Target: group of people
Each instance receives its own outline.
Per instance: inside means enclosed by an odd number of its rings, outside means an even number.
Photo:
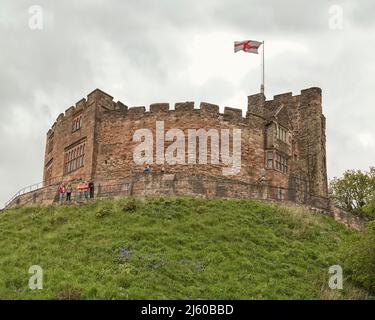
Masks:
[[[92,181],[85,181],[79,180],[79,181],[76,187],[77,195],[75,200],[80,201],[84,198],[86,201],[90,198],[94,198],[94,182]],[[71,183],[69,182],[66,187],[64,183],[63,183],[59,186],[58,190],[59,196],[59,203],[62,204],[66,202],[70,203],[72,200],[72,196],[73,188]]]

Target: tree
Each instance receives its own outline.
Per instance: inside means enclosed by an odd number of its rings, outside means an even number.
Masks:
[[[371,167],[368,172],[359,170],[347,170],[340,179],[336,177],[330,181],[330,186],[332,189],[334,197],[338,205],[345,210],[357,214],[363,214],[366,210],[371,211],[371,204],[375,202],[375,167]]]

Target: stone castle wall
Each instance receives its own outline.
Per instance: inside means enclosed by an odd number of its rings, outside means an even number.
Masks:
[[[133,160],[133,150],[140,142],[133,142],[133,134],[137,129],[146,128],[151,130],[155,140],[156,134],[156,121],[164,121],[164,133],[173,128],[181,129],[185,135],[185,164],[177,164],[169,165],[166,161],[164,165],[155,164],[151,165],[154,172],[159,172],[164,167],[166,172],[171,173],[184,172],[206,174],[214,176],[222,176],[223,164],[211,164],[210,138],[208,141],[207,164],[198,163],[199,155],[197,151],[197,164],[188,164],[188,129],[216,129],[219,135],[222,129],[229,129],[232,133],[234,128],[241,129],[241,160],[243,164],[240,173],[231,177],[240,181],[255,182],[260,178],[259,162],[263,162],[264,156],[255,152],[257,148],[263,148],[263,135],[253,135],[247,119],[242,117],[241,110],[225,109],[224,114],[220,114],[218,106],[202,104],[200,109],[194,109],[194,104],[189,102],[177,105],[175,110],[169,110],[167,105],[162,109],[155,110],[152,104],[150,112],[139,112],[129,113],[107,112],[103,114],[97,140],[99,146],[95,174],[96,179],[110,179],[125,176],[135,172],[143,172],[144,165],[136,165]],[[165,151],[173,142],[165,140]],[[154,156],[156,153],[156,148],[154,139]]]
[[[103,180],[95,184],[94,199],[101,199],[114,198],[128,196],[151,196],[172,195],[179,196],[183,195],[200,196],[207,198],[221,197],[230,198],[250,198],[262,200],[281,201],[296,201],[289,198],[289,190],[281,187],[276,187],[268,185],[261,181],[256,183],[249,183],[217,176],[182,172],[176,173],[153,173],[147,174],[139,172],[116,180]],[[58,202],[59,197],[58,192],[59,183],[55,183],[44,187],[21,195],[17,197],[9,203],[8,208],[20,205],[50,205]],[[71,197],[72,203],[80,202],[84,201],[83,197],[79,198],[79,192],[76,188],[80,181],[72,181],[73,191]],[[327,210],[328,204],[325,198],[317,198],[316,201],[311,203],[315,208]]]
[[[156,121],[164,121],[164,133],[173,128],[182,129],[187,140],[189,129],[217,129],[218,133],[223,129],[241,129],[241,169],[238,175],[223,177],[223,164],[210,164],[210,148],[208,148],[208,164],[152,164],[153,173],[158,174],[163,166],[167,174],[185,174],[199,176],[208,176],[219,181],[223,178],[241,184],[266,186],[273,190],[282,190],[278,197],[302,203],[316,202],[320,207],[325,206],[324,201],[327,197],[327,187],[325,149],[325,119],[322,113],[321,91],[318,87],[302,90],[300,95],[294,96],[290,93],[275,96],[273,100],[266,101],[264,94],[256,94],[248,97],[248,109],[246,115],[242,116],[242,110],[225,107],[223,114],[219,112],[219,106],[208,103],[201,103],[197,109],[193,102],[176,103],[173,110],[165,103],[152,104],[147,112],[145,107],[129,108],[119,101],[114,103],[113,97],[97,89],[58,116],[57,120],[47,134],[44,169],[45,188],[55,181],[71,181],[77,179],[94,180],[97,185],[121,184],[126,177],[137,175],[143,173],[144,165],[136,165],[133,160],[133,151],[138,142],[133,142],[133,134],[138,129],[150,129],[155,140],[155,129]],[[267,152],[273,152],[274,156],[281,154],[288,162],[288,172],[283,172],[274,167],[267,167]],[[76,160],[76,169],[71,172],[66,171],[68,157],[81,154],[85,153],[81,158]],[[276,136],[280,126],[287,132],[283,140]],[[80,129],[74,129],[78,118],[80,122]],[[173,142],[165,141],[165,150]]]

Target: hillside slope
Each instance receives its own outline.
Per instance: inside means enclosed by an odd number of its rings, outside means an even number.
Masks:
[[[366,298],[366,293],[344,281],[344,290],[337,291],[328,288],[329,266],[341,263],[339,250],[354,233],[329,217],[295,208],[289,208],[248,200],[205,199],[185,197],[171,198],[159,198],[110,200],[79,205],[18,208],[5,211],[0,216],[0,299],[114,299],[289,299]],[[44,270],[43,290],[32,290],[28,288],[29,275],[28,270],[31,265],[40,265]]]

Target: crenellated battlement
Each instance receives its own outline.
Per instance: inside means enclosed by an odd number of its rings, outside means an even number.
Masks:
[[[120,101],[114,102],[112,96],[99,89],[96,89],[87,95],[87,98],[83,98],[67,109],[59,115],[54,123],[47,133],[47,137],[54,131],[57,125],[67,119],[72,118],[81,112],[96,104],[101,108],[103,112],[113,112],[132,119],[140,119],[144,116],[161,113],[182,116],[183,113],[189,114],[193,113],[200,114],[205,117],[209,116],[219,118],[225,121],[244,123],[248,122],[248,115],[254,115],[266,119],[279,107],[285,105],[291,108],[296,108],[302,106],[309,106],[321,103],[321,89],[317,87],[310,88],[301,90],[299,95],[295,95],[291,92],[275,95],[269,100],[261,93],[248,96],[248,110],[244,118],[242,109],[234,108],[225,106],[223,113],[220,113],[220,109],[218,105],[206,102],[201,102],[199,108],[195,108],[195,103],[192,101],[180,102],[176,102],[173,109],[170,104],[165,102],[153,103],[150,106],[148,111],[145,106],[137,106],[129,107]]]
[[[171,108],[170,103],[154,103],[150,105],[149,110],[146,110],[146,107],[142,106],[135,106],[123,111],[122,116],[128,116],[132,119],[140,119],[144,117],[161,114],[165,115],[168,114],[172,117],[173,116],[177,116],[183,119],[184,115],[188,116],[193,114],[196,115],[200,115],[205,118],[209,117],[219,119],[226,121],[234,122],[243,123],[247,121],[246,117],[242,116],[243,111],[240,109],[228,107],[225,107],[223,113],[220,113],[219,106],[211,103],[203,102],[200,103],[199,108],[195,108],[195,103],[191,101],[185,102],[178,102],[174,104],[174,108]]]
[[[76,102],[74,106],[71,106],[65,110],[65,112],[59,114],[51,128],[46,135],[48,135],[54,130],[57,124],[63,121],[68,118],[74,117],[79,113],[85,110],[93,104],[93,103],[98,102],[109,101],[113,105],[113,109],[117,108],[118,109],[127,109],[127,106],[119,101],[116,103],[113,102],[113,97],[109,95],[100,89],[96,89],[87,95],[87,99],[83,98]]]
[[[184,113],[188,114],[193,113],[197,114],[201,113],[205,117],[209,116],[219,118],[228,121],[237,121],[242,123],[246,121],[246,117],[243,117],[243,113],[242,109],[234,108],[225,106],[223,114],[219,112],[220,109],[218,105],[206,102],[201,102],[199,108],[195,108],[195,103],[192,101],[176,102],[173,109],[169,103],[152,103],[147,111],[145,106],[137,106],[129,107],[120,101],[114,102],[113,97],[104,92],[99,89],[97,89],[87,95],[87,99],[83,98],[70,107],[66,109],[64,113],[59,114],[59,115],[47,134],[48,137],[55,129],[57,125],[67,119],[71,119],[81,112],[83,112],[96,103],[99,107],[103,108],[103,112],[114,112],[114,114],[120,114],[123,116],[127,116],[138,119],[144,115],[147,116],[152,114],[165,113],[169,113],[172,115],[178,114],[180,117]]]
[[[313,87],[301,90],[299,95],[295,95],[291,92],[275,95],[274,95],[272,100],[266,100],[265,94],[260,93],[248,96],[248,114],[250,114],[266,118],[270,112],[274,111],[273,108],[285,105],[291,108],[302,106],[309,106],[315,103],[321,104],[321,89],[317,87]]]

